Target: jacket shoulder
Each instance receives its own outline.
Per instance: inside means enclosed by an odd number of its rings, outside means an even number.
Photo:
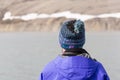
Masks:
[[[102,64],[103,63],[101,63],[97,61],[98,67],[97,65],[97,69],[95,73],[92,77],[96,79],[94,80],[110,80],[110,79],[105,69]]]
[[[41,79],[39,80],[47,80],[48,77],[54,75],[56,70],[54,65],[54,61],[49,62],[47,65],[46,64],[40,75]],[[43,78],[45,79],[42,79]]]

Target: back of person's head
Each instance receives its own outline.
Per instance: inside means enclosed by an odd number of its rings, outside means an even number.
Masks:
[[[61,26],[61,28],[59,34],[59,42],[62,48],[67,50],[68,49],[75,49],[82,48],[85,43],[85,33],[84,22],[83,22],[80,20],[68,20],[70,21],[65,21]]]

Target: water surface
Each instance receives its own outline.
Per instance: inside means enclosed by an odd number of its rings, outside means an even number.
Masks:
[[[42,70],[46,63],[53,59],[60,53],[61,53],[61,50],[58,43],[58,38],[57,33],[49,33],[31,32],[28,32],[24,33],[0,33],[0,80],[38,80],[41,69]],[[107,71],[110,76],[111,80],[120,80],[120,75],[119,77],[120,71],[120,63],[119,59],[120,55],[120,33],[118,32],[111,33],[109,32],[103,32],[99,33],[89,33],[85,34],[87,35],[86,43],[84,48],[88,50],[89,53],[99,61],[103,64]]]

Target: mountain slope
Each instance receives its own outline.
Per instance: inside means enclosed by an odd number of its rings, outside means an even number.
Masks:
[[[68,20],[65,18],[55,18],[39,19],[28,21],[17,20],[9,21],[2,21],[3,15],[4,17],[5,12],[10,11],[14,16],[23,15],[30,13],[37,13],[39,14],[44,13],[51,14],[56,12],[69,11],[76,13],[85,14],[89,14],[96,15],[106,13],[120,12],[120,0],[9,0],[0,0],[0,31],[56,31],[58,30],[60,25],[63,21]],[[120,30],[120,22],[119,24],[120,19],[113,18],[109,18],[101,19],[97,18],[99,19],[93,19],[85,22],[86,24],[87,30],[91,31],[91,30],[95,31],[112,30]]]

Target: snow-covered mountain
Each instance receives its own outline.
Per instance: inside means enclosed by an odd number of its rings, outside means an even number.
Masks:
[[[79,18],[85,21],[87,31],[104,31],[108,30],[109,31],[120,30],[120,21],[119,17],[120,17],[119,11],[120,13],[120,8],[119,3],[120,5],[120,0],[9,0],[0,0],[0,31],[56,31],[58,30],[61,23],[66,20],[76,18],[78,19]],[[65,11],[70,11],[68,12],[65,13]],[[6,12],[9,12],[7,15]],[[61,16],[61,12],[63,12],[62,14]],[[82,17],[79,16],[83,15],[82,16]],[[27,20],[25,19],[26,17],[27,19]],[[14,17],[13,19],[11,18]],[[56,14],[57,12],[57,16]],[[64,16],[65,14],[66,16]],[[32,20],[31,18],[32,16]],[[64,15],[63,14],[64,12]],[[113,13],[115,14],[112,14]]]

